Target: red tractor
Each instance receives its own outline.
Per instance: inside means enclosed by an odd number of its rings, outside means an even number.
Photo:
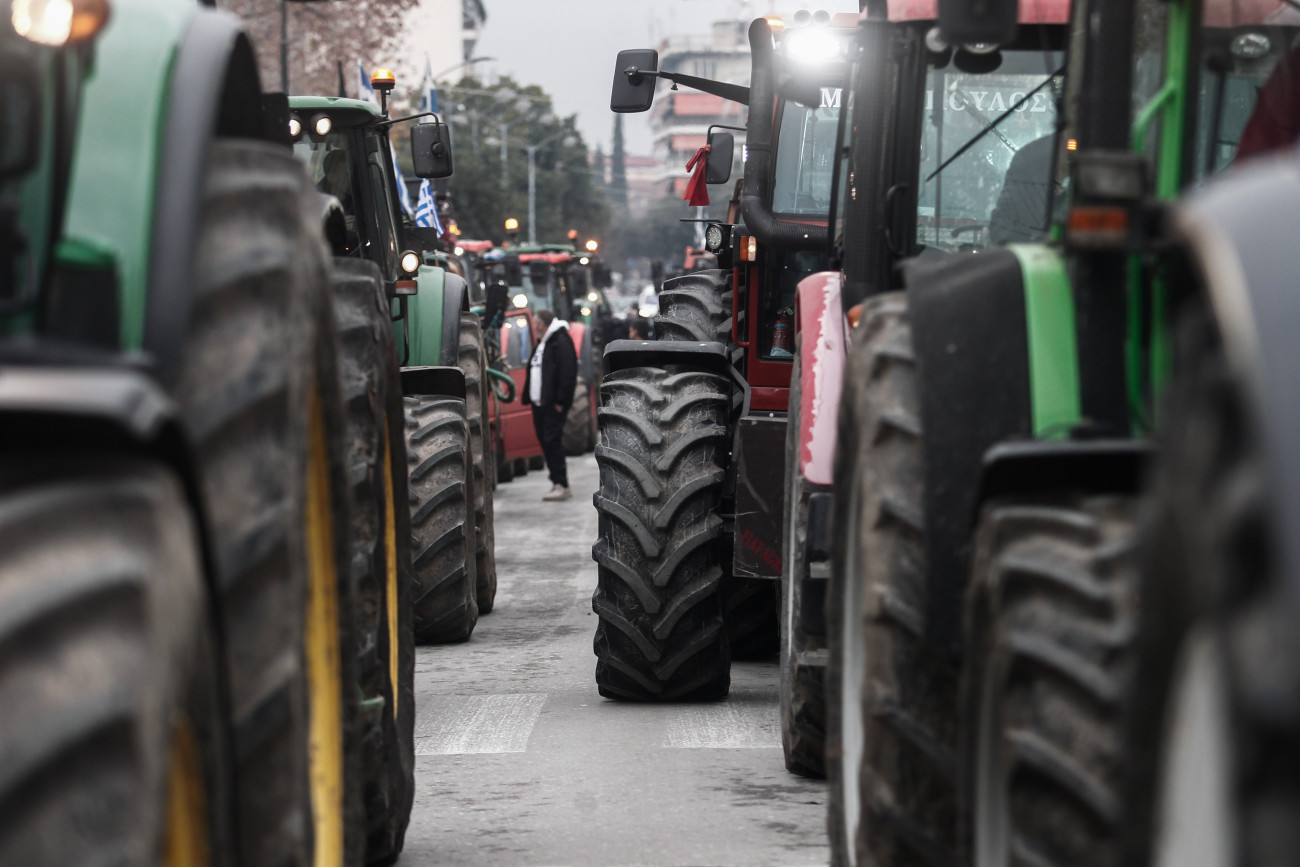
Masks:
[[[841,99],[857,15],[801,14],[790,28],[760,18],[751,25],[752,76],[750,88],[659,69],[656,51],[622,51],[617,58],[611,108],[621,112],[648,110],[659,78],[749,106],[745,177],[737,193],[743,222],[709,225],[707,240],[721,267],[667,280],[660,292],[655,341],[613,341],[605,351],[596,457],[600,467],[599,538],[592,552],[600,571],[592,606],[600,618],[595,641],[600,694],[625,701],[712,699],[728,693],[731,657],[775,654],[784,507],[783,471],[793,340],[795,289],[801,279],[829,267],[827,218],[836,197],[832,176]],[[733,163],[734,136],[711,130],[703,181],[726,183]],[[826,62],[802,63],[807,55]]]

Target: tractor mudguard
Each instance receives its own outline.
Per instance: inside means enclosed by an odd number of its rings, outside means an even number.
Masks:
[[[616,340],[608,344],[603,355],[604,370],[606,375],[615,371],[636,367],[665,367],[671,365],[682,365],[731,378],[733,373],[726,347],[718,342],[697,343],[672,341]]]
[[[112,24],[96,44],[96,72],[89,81],[81,113],[66,224],[66,237],[82,240],[110,253],[116,262],[120,317],[116,341],[125,350],[147,350],[154,358],[164,387],[176,373],[187,335],[199,214],[211,141],[217,136],[267,138],[262,96],[253,50],[234,16],[195,4],[157,0],[128,0],[114,4]],[[138,135],[117,134],[126,129],[138,131]]]
[[[146,456],[162,463],[178,473],[206,544],[206,525],[193,454],[171,398],[156,380],[118,356],[107,364],[101,353],[100,358],[78,357],[75,346],[70,354],[59,347],[51,347],[50,353],[30,352],[29,363],[5,363],[0,374],[0,448],[12,454],[35,447],[74,453],[106,452]]]
[[[839,402],[848,342],[845,317],[841,302],[842,274],[838,272],[822,272],[805,277],[797,286],[795,327],[800,340],[801,365],[799,421],[799,474],[811,484],[829,486],[832,482]]]
[[[1007,249],[913,261],[903,267],[918,375],[925,466],[923,500],[929,592],[925,620],[927,641],[945,653],[959,649],[963,590],[966,584],[971,527],[985,453],[996,444],[1014,436],[1029,438],[1033,432],[1024,279],[1018,257]]]
[[[1241,383],[1265,464],[1261,476],[1271,481],[1266,511],[1276,575],[1286,576],[1285,598],[1292,622],[1300,622],[1300,534],[1295,531],[1300,525],[1300,404],[1296,400],[1296,372],[1300,370],[1300,293],[1295,292],[1294,228],[1300,218],[1300,163],[1291,154],[1273,159],[1260,159],[1213,182],[1189,197],[1172,214],[1176,235],[1205,287],[1233,374]],[[1300,635],[1291,635],[1292,652],[1300,656]]]
[[[409,297],[407,321],[395,323],[398,346],[403,345],[403,327],[409,336],[409,353],[407,364],[414,366],[455,366],[458,359],[460,313],[469,311],[467,286],[464,279],[441,268],[422,265],[417,275],[418,288],[416,294]]]
[[[465,376],[463,370],[453,366],[419,366],[402,368],[400,372],[403,394],[407,396],[420,395],[435,395],[459,398],[463,401],[466,397]]]
[[[1034,440],[1000,443],[986,452],[983,461],[976,504],[968,520],[973,531],[981,504],[997,497],[1066,490],[1100,494],[1113,493],[1136,494],[1142,489],[1148,462],[1153,452],[1151,441],[1125,437],[1121,439]]]

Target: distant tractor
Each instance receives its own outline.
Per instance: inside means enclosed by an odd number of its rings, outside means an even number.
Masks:
[[[443,123],[429,114],[393,119],[375,103],[343,98],[296,96],[289,99],[296,153],[337,214],[327,217],[336,257],[360,257],[370,264],[371,279],[382,285],[384,310],[390,311],[398,353],[411,502],[413,598],[416,640],[424,643],[468,640],[480,614],[489,612],[494,604],[496,585],[492,507],[493,455],[486,356],[479,318],[471,312],[467,281],[443,268],[425,264],[426,254],[438,246],[435,230],[404,225],[399,198],[392,130],[398,126],[409,135],[417,177],[446,177],[451,171],[450,137]],[[371,80],[381,93],[393,87],[392,73],[380,68]],[[459,412],[465,418],[463,432],[453,419]],[[468,465],[467,476],[457,469],[461,463]]]

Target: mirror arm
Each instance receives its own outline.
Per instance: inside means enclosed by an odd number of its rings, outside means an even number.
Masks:
[[[375,126],[380,128],[387,127],[402,122],[416,119],[424,117],[434,117],[437,121],[442,122],[442,119],[438,113],[429,111],[415,114],[393,119],[389,119],[376,122]]]
[[[750,98],[750,88],[738,85],[677,73],[649,70],[642,70],[632,65],[623,71],[631,84],[636,85],[640,83],[642,77],[650,77],[661,78],[706,93],[748,106]]]

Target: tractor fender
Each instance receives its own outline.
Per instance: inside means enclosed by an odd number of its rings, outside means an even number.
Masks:
[[[705,342],[701,343],[669,341],[627,340],[615,340],[606,346],[603,358],[605,375],[621,370],[637,367],[665,367],[671,365],[682,365],[731,378],[732,370],[726,347],[721,342]]]
[[[1200,277],[1224,343],[1228,363],[1243,389],[1265,463],[1264,477],[1270,480],[1268,518],[1278,574],[1286,577],[1283,592],[1293,622],[1300,622],[1300,539],[1294,528],[1300,527],[1300,406],[1295,397],[1295,373],[1300,370],[1300,342],[1295,337],[1300,324],[1300,294],[1295,293],[1294,227],[1300,219],[1300,163],[1291,155],[1258,160],[1208,184],[1175,209],[1172,218],[1177,238]]]
[[[422,395],[437,395],[458,398],[464,400],[466,396],[465,376],[463,370],[453,365],[448,366],[422,366],[401,368],[400,375],[403,394],[407,396]]]
[[[117,320],[108,324],[108,340],[97,341],[130,351],[147,350],[156,358],[163,379],[174,374],[186,335],[199,211],[211,140],[218,135],[267,138],[253,50],[234,16],[198,5],[147,0],[123,0],[114,3],[111,21],[96,42],[95,73],[88,79],[81,107],[64,228],[65,236],[104,252],[114,262]]]
[[[172,469],[181,481],[202,542],[208,584],[211,590],[216,572],[204,504],[196,470],[197,462],[173,401],[157,381],[139,369],[122,363],[122,358],[68,358],[65,351],[56,349],[51,359],[31,359],[32,363],[5,364],[0,373],[0,449],[10,455],[33,449],[60,450],[75,454],[97,453],[128,454],[150,458]]]
[[[1009,249],[994,249],[975,254],[953,254],[939,258],[914,260],[903,267],[918,384],[924,467],[922,499],[929,589],[925,614],[926,639],[937,649],[947,653],[960,646],[961,602],[967,577],[972,524],[985,454],[992,446],[1011,438],[1029,438],[1033,433],[1024,278],[1019,258]]]
[[[415,366],[456,366],[458,357],[460,314],[469,311],[467,284],[464,279],[439,267],[421,265],[416,276],[418,287],[415,295],[409,298],[406,322],[394,323],[399,347],[404,344],[403,330],[409,338],[409,351],[408,364]]]
[[[800,386],[798,472],[807,482],[828,487],[832,482],[839,402],[848,342],[847,325],[841,302],[843,275],[839,272],[820,272],[800,280],[796,292],[795,325],[801,355]]]
[[[203,7],[195,13],[178,46],[167,99],[167,111],[162,126],[148,270],[148,285],[142,347],[155,358],[159,375],[168,386],[179,373],[193,301],[193,267],[210,144],[218,136],[264,137],[261,92],[255,56],[237,18]]]
[[[442,349],[442,364],[454,366],[458,363],[460,315],[465,312],[469,312],[469,295],[466,282],[463,277],[444,270],[443,284]]]
[[[1001,443],[988,450],[983,459],[976,505],[970,516],[970,527],[974,527],[982,504],[997,497],[1067,490],[1099,494],[1117,493],[1136,494],[1142,490],[1153,449],[1151,441],[1132,438],[1111,439],[1049,440],[1030,440]]]

